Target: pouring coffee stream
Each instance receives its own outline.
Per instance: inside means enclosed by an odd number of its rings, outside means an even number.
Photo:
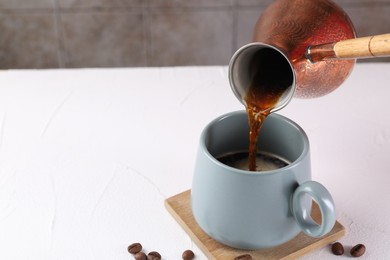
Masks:
[[[239,101],[244,104],[247,110],[250,127],[249,170],[256,171],[256,162],[257,138],[264,120],[269,114],[286,106],[293,96],[304,98],[311,98],[323,96],[331,92],[340,86],[351,73],[357,58],[365,58],[390,56],[390,34],[379,35],[360,38],[356,38],[355,30],[349,17],[340,7],[330,0],[276,0],[262,14],[256,24],[254,31],[254,42],[244,45],[233,54],[229,66],[229,78],[232,89]]]

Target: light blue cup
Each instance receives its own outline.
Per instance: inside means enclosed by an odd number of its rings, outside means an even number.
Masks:
[[[330,231],[335,223],[335,209],[333,200],[329,192],[320,184],[311,180],[309,141],[303,129],[291,120],[278,114],[271,114],[266,120],[261,131],[258,144],[260,149],[280,156],[291,162],[288,166],[275,170],[260,172],[251,172],[230,167],[219,162],[215,157],[230,152],[248,150],[249,144],[249,129],[246,111],[239,111],[226,114],[214,120],[206,126],[201,135],[199,148],[196,160],[191,195],[191,205],[193,214],[198,224],[209,236],[223,244],[240,249],[254,249],[274,247],[289,241],[302,231],[307,234],[314,237],[321,237]],[[317,224],[310,215],[313,198],[320,207],[322,219],[321,224]]]

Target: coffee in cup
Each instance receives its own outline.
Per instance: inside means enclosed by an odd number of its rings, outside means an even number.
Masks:
[[[310,154],[309,140],[302,128],[291,120],[275,113],[270,114],[264,122],[258,144],[258,149],[262,156],[262,160],[269,161],[280,160],[286,164],[260,171],[250,171],[234,166],[229,166],[227,162],[221,162],[222,158],[228,158],[240,151],[247,152],[249,144],[248,135],[249,128],[246,111],[237,111],[218,117],[207,125],[201,135],[195,166],[191,194],[191,206],[193,215],[196,221],[205,233],[220,243],[233,247],[243,249],[254,249],[274,247],[282,244],[294,238],[298,233],[303,232],[310,236],[321,237],[327,233],[333,228],[335,221],[335,209],[332,197],[325,187],[311,179]],[[310,216],[312,200],[316,201],[321,211],[321,223],[316,223]]]

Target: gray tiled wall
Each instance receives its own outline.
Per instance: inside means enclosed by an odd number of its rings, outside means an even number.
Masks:
[[[19,68],[53,68],[161,66],[190,65],[226,65],[236,49],[251,40],[252,29],[259,15],[272,0],[0,0],[0,69]],[[354,22],[358,35],[363,36],[390,32],[390,0],[336,0],[346,11]],[[380,59],[386,62],[390,59]]]

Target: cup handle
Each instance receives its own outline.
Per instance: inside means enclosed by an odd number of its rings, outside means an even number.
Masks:
[[[331,231],[335,223],[336,219],[336,215],[334,202],[332,197],[328,190],[324,186],[317,182],[313,181],[307,181],[298,186],[294,192],[292,196],[290,207],[293,215],[303,232],[310,236],[318,238],[326,234]],[[310,208],[312,207],[307,208],[307,205],[305,205],[303,198],[305,194],[310,195],[318,205],[321,211],[322,223],[318,224],[313,220],[310,214]]]

